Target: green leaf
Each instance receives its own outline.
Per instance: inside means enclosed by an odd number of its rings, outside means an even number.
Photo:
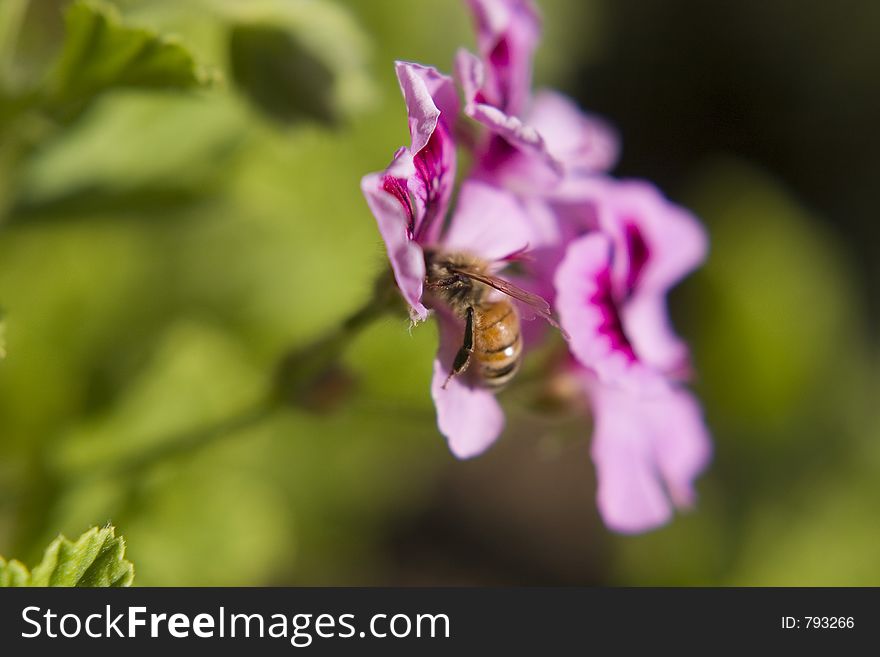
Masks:
[[[19,587],[28,586],[30,578],[30,574],[25,566],[20,562],[16,560],[7,561],[0,557],[0,587]]]
[[[95,527],[87,531],[75,543],[60,535],[46,549],[42,562],[29,573],[24,565],[14,560],[7,562],[0,557],[0,586],[69,587],[126,587],[132,584],[134,573],[133,564],[124,559],[125,543],[123,537],[115,537],[115,530],[111,525],[103,528]]]
[[[294,34],[276,26],[240,24],[232,28],[229,39],[230,63],[234,80],[257,107],[271,117],[283,123],[292,123],[305,118],[333,125],[337,120],[333,94],[334,75],[331,69],[319,58],[310,52]]]
[[[74,112],[98,94],[109,89],[121,87],[157,89],[189,89],[209,85],[216,80],[216,73],[197,64],[193,56],[183,45],[172,38],[159,35],[147,29],[131,27],[123,23],[115,7],[99,0],[76,0],[66,13],[66,36],[62,52],[54,74],[52,98],[53,104]]]
[[[234,82],[258,109],[277,121],[288,124],[305,118],[333,125],[353,116],[373,103],[374,92],[372,79],[366,67],[369,50],[369,40],[348,11],[332,2],[261,0],[246,2],[220,2],[218,8],[225,13],[230,23],[228,44],[230,65]]]

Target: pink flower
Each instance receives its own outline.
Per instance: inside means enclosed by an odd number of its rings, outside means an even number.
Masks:
[[[433,68],[411,63],[396,62],[398,80],[407,106],[411,143],[410,147],[400,147],[386,171],[366,175],[361,182],[362,190],[378,224],[399,289],[410,307],[413,320],[426,320],[428,312],[421,300],[425,275],[425,265],[422,245],[435,243],[447,211],[455,176],[456,156],[451,129],[458,113],[458,99],[452,79]]]
[[[571,337],[569,347],[578,360],[595,372],[601,382],[641,390],[653,390],[669,377],[681,378],[690,370],[687,348],[671,329],[666,310],[666,295],[668,290],[703,261],[707,248],[706,234],[698,221],[687,211],[669,202],[650,183],[596,177],[580,182],[578,201],[584,226],[595,223],[595,228],[570,242],[555,275],[556,303],[562,324]]]
[[[363,177],[362,188],[383,237],[395,278],[415,322],[426,319],[431,308],[438,321],[439,342],[431,386],[439,427],[455,456],[466,459],[482,452],[501,434],[505,417],[493,393],[473,377],[449,377],[464,334],[461,318],[425,292],[427,264],[435,252],[469,254],[486,263],[488,273],[496,276],[513,257],[529,251],[515,284],[555,302],[572,357],[570,371],[592,407],[595,423],[592,455],[598,474],[597,504],[606,525],[619,532],[639,532],[667,522],[675,508],[688,507],[694,500],[693,482],[710,460],[711,447],[698,402],[683,384],[690,371],[688,349],[670,326],[666,304],[667,291],[704,260],[708,243],[701,225],[690,213],[666,200],[649,182],[615,180],[605,175],[618,157],[618,137],[604,121],[581,111],[569,98],[550,90],[531,95],[532,56],[540,35],[540,20],[531,0],[467,0],[475,19],[480,58],[462,49],[456,57],[456,73],[465,98],[464,113],[484,128],[473,148],[473,167],[460,187],[455,209],[448,218],[456,170],[454,131],[460,111],[453,80],[432,68],[398,61],[397,74],[407,107],[411,144],[398,150],[387,169]],[[522,326],[522,339],[528,345],[540,336],[540,330]]]
[[[591,453],[597,470],[598,486],[597,503],[606,525],[623,533],[643,531],[668,521],[673,507],[688,507],[694,499],[693,480],[706,467],[712,450],[697,401],[677,382],[689,372],[687,346],[672,332],[666,309],[666,292],[705,258],[707,243],[704,231],[693,215],[664,199],[655,188],[647,183],[596,178],[580,185],[577,205],[569,206],[570,218],[579,216],[583,223],[594,228],[570,242],[555,275],[556,303],[562,325],[571,336],[569,348],[580,365],[584,391],[590,398],[596,423]]]
[[[531,86],[533,54],[540,36],[541,27],[538,13],[531,0],[466,0],[473,14],[476,25],[478,48],[488,67],[478,89],[465,87],[466,95],[478,97],[480,103],[485,103],[511,115],[517,115],[526,107]]]
[[[397,73],[407,106],[412,143],[409,148],[400,148],[386,171],[366,175],[362,182],[362,189],[382,234],[399,289],[409,305],[414,320],[424,320],[428,314],[423,298],[426,271],[425,250],[429,248],[451,253],[467,253],[488,262],[494,272],[502,268],[508,258],[540,243],[544,239],[515,197],[502,189],[474,180],[466,180],[461,186],[455,211],[445,231],[442,225],[448,210],[455,169],[455,147],[450,129],[458,108],[451,79],[430,68],[408,63],[397,63]],[[431,389],[436,408],[439,429],[448,440],[451,451],[459,458],[467,458],[483,452],[502,432],[504,416],[494,394],[470,378],[459,376],[447,381],[455,354],[462,344],[464,331],[460,321],[442,308],[437,308],[439,346]]]
[[[468,0],[475,17],[480,58],[463,49],[456,57],[457,77],[463,89],[465,100],[464,113],[488,129],[491,136],[481,145],[475,174],[521,192],[540,194],[553,186],[565,175],[580,175],[606,171],[617,161],[618,139],[613,130],[601,119],[583,112],[569,99],[558,92],[543,90],[531,98],[532,55],[541,30],[539,15],[530,0]]]

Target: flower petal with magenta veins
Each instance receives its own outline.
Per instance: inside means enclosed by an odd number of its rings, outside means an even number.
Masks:
[[[461,87],[466,105],[479,102],[485,102],[484,98],[479,95],[485,83],[485,70],[482,62],[476,55],[461,47],[455,55],[454,66],[456,79]]]
[[[570,243],[554,277],[556,293],[556,306],[562,326],[570,336],[569,348],[582,365],[596,373],[600,381],[611,384],[624,385],[634,391],[649,392],[665,385],[661,375],[647,367],[640,361],[626,332],[614,292],[611,274],[613,263],[613,244],[609,237],[601,233],[590,233]]]
[[[613,293],[618,302],[619,312],[626,335],[639,359],[657,371],[677,377],[684,377],[689,369],[688,346],[674,333],[668,315],[665,299],[669,289],[703,261],[707,251],[707,237],[704,229],[698,220],[686,210],[670,202],[650,183],[639,181],[617,181],[604,176],[592,176],[588,178],[568,178],[555,192],[557,204],[589,212],[598,229],[611,239],[613,256],[611,274]]]
[[[425,271],[424,256],[421,247],[411,239],[410,228],[413,222],[412,209],[407,193],[398,191],[403,183],[386,173],[372,173],[362,179],[361,187],[368,204],[376,219],[379,230],[385,243],[387,254],[398,286],[402,295],[410,307],[413,319],[422,321],[427,318],[428,311],[421,301]],[[398,190],[397,194],[388,189]]]
[[[539,15],[531,0],[467,0],[475,19],[478,49],[487,67],[487,82],[483,86],[486,101],[512,115],[518,115],[528,103],[531,84],[533,54],[540,36],[541,24]]]
[[[456,155],[452,132],[459,109],[458,97],[452,78],[440,73],[434,68],[407,62],[396,62],[396,69],[400,85],[406,104],[412,144],[409,150],[412,156],[413,173],[407,177],[407,187],[415,207],[413,227],[411,237],[422,244],[435,242],[439,235],[452,192],[456,170]]]
[[[626,299],[622,304],[622,315],[628,336],[642,360],[662,372],[682,377],[689,369],[689,352],[686,345],[673,331],[668,315],[666,297],[670,288],[701,264],[706,256],[708,242],[705,230],[697,219],[685,209],[670,202],[651,184],[643,181],[615,181],[604,179],[596,185],[601,191],[599,197],[599,226],[614,239],[616,253],[621,254],[615,266],[617,293]]]
[[[436,241],[449,203],[455,176],[455,148],[450,131],[458,111],[458,100],[452,79],[430,67],[397,61],[396,70],[407,108],[412,144],[411,148],[400,148],[386,171],[365,176],[362,181],[362,190],[378,224],[398,286],[403,296],[410,306],[414,320],[425,320],[428,311],[421,301],[425,268],[421,245]]]
[[[664,293],[704,261],[708,248],[708,239],[702,224],[687,210],[667,200],[653,184],[639,180],[620,181],[605,178],[593,182],[593,189],[600,203],[599,227],[613,237],[622,255],[618,266],[630,270],[624,276],[630,280],[628,293],[653,292]],[[635,259],[638,264],[637,280],[633,280]],[[638,250],[632,247],[638,243]]]
[[[516,116],[507,114],[501,110],[491,105],[483,103],[471,103],[465,106],[465,114],[485,126],[527,156],[538,159],[540,164],[547,167],[558,177],[564,174],[564,165],[549,150],[541,133],[531,125]],[[518,155],[515,151],[511,155]]]

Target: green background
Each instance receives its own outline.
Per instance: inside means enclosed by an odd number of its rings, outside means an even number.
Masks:
[[[879,159],[865,155],[880,52],[835,47],[849,38],[868,44],[870,28],[843,29],[880,19],[872,2],[830,21],[817,6],[786,23],[785,4],[741,3],[734,16],[715,16],[695,3],[671,2],[663,13],[636,2],[541,0],[546,32],[537,59],[536,83],[569,91],[586,107],[605,112],[623,133],[622,174],[652,178],[705,221],[711,236],[711,258],[672,295],[675,324],[693,346],[699,392],[715,442],[714,462],[699,483],[699,505],[664,528],[636,538],[613,535],[602,526],[595,508],[589,419],[578,407],[550,410],[539,403],[541,386],[528,378],[502,395],[510,426],[494,449],[474,461],[455,462],[437,431],[428,387],[436,335],[430,322],[409,332],[405,318],[389,315],[347,341],[343,370],[320,391],[319,409],[290,408],[230,427],[265,394],[281,356],[318,340],[364,303],[385,265],[383,245],[358,187],[362,174],[382,168],[409,135],[392,65],[395,58],[419,61],[449,71],[456,49],[474,44],[467,13],[459,2],[247,2],[130,0],[117,3],[127,23],[177,35],[198,62],[219,72],[214,84],[191,91],[122,89],[107,91],[19,158],[13,155],[19,127],[0,123],[0,302],[5,312],[7,357],[0,362],[0,554],[33,563],[58,531],[74,538],[90,526],[112,521],[127,542],[138,585],[422,584],[879,585],[880,428],[876,290],[876,212],[868,201]],[[27,5],[7,83],[35,80],[61,48],[63,2],[36,0]],[[233,72],[233,34],[238,34],[257,62]]]

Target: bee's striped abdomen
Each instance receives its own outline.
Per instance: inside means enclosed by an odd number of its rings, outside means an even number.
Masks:
[[[522,352],[522,339],[520,333],[520,324],[518,315],[513,304],[505,300],[483,305],[475,316],[474,339],[474,356],[479,364],[481,378],[486,387],[496,390],[500,389],[511,380],[519,368]]]

